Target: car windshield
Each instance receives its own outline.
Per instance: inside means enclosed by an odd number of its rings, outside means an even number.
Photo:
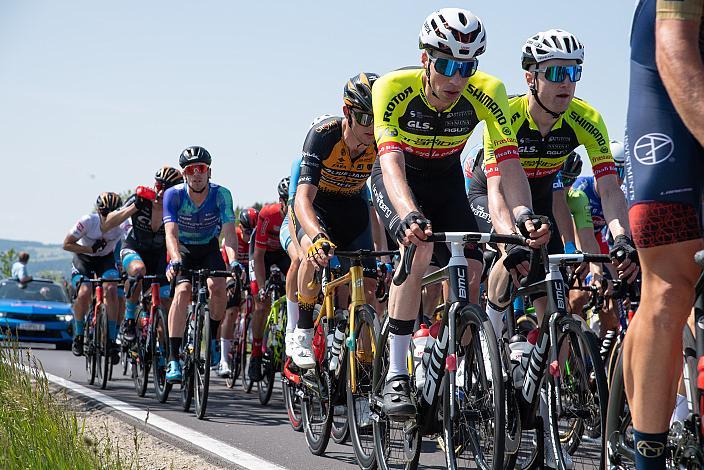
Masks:
[[[40,301],[54,301],[67,303],[68,301],[66,294],[61,286],[47,282],[30,282],[24,285],[19,284],[16,280],[4,280],[0,282],[0,299]]]

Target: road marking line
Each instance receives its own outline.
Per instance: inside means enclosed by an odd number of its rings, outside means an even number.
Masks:
[[[164,432],[177,437],[235,464],[249,470],[260,470],[264,468],[275,470],[285,470],[285,468],[230,445],[155,414],[141,409],[101,393],[52,374],[46,372],[46,377],[50,381],[75,392],[100,402]]]

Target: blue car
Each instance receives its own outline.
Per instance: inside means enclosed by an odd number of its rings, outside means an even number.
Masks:
[[[64,288],[59,284],[49,280],[36,279],[24,285],[13,279],[0,280],[0,338],[5,339],[11,337],[23,342],[54,343],[58,349],[70,349],[71,345],[73,329],[73,313],[68,296]]]

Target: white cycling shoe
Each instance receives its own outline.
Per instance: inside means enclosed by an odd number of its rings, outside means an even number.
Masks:
[[[302,369],[311,369],[315,367],[316,361],[312,349],[313,329],[302,329],[296,328],[293,333],[292,337],[291,352],[290,356],[295,364]]]
[[[218,366],[217,373],[218,377],[228,377],[230,376],[232,372],[228,364],[226,363],[220,362]]]
[[[294,332],[288,331],[286,331],[285,340],[285,353],[287,357],[292,357],[293,351],[293,338]]]

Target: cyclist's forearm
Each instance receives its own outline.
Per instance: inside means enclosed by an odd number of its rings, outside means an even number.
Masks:
[[[171,262],[181,261],[181,256],[179,248],[178,233],[178,228],[177,224],[173,222],[167,223],[165,228],[166,232],[166,241],[167,251],[169,255]]]
[[[699,44],[700,28],[699,22],[673,19],[665,19],[656,21],[656,59],[658,70],[671,100],[675,108],[689,130],[702,146],[704,143],[704,116],[701,112],[701,108],[704,103],[704,64],[701,57]]]
[[[532,209],[532,203],[530,187],[524,171],[518,159],[510,159],[499,163],[499,168],[502,180],[502,186],[511,190],[504,193],[508,207],[510,207],[514,218],[527,208]]]
[[[415,203],[409,186],[406,180],[405,166],[403,154],[397,150],[384,155],[380,160],[380,164],[382,169],[383,182],[392,205],[401,219],[405,218],[410,212],[419,211]]]
[[[259,247],[255,247],[253,255],[254,261],[254,269],[256,278],[259,288],[263,288],[265,283],[266,278],[265,271],[265,250]]]
[[[238,239],[237,238],[235,224],[233,223],[228,223],[223,226],[222,230],[224,237],[224,244],[225,250],[229,260],[237,260]]]
[[[137,212],[136,206],[134,204],[130,204],[130,205],[119,210],[111,212],[101,223],[101,231],[104,233],[119,226],[123,222]]]
[[[614,189],[609,191],[604,191],[604,194],[601,194],[603,211],[605,217],[608,222],[609,229],[613,236],[626,235],[630,234],[627,206],[625,197],[621,190],[614,183]]]
[[[509,234],[515,231],[513,220],[511,213],[501,188],[501,176],[495,176],[487,179],[488,203],[488,207],[494,229],[498,233]]]

